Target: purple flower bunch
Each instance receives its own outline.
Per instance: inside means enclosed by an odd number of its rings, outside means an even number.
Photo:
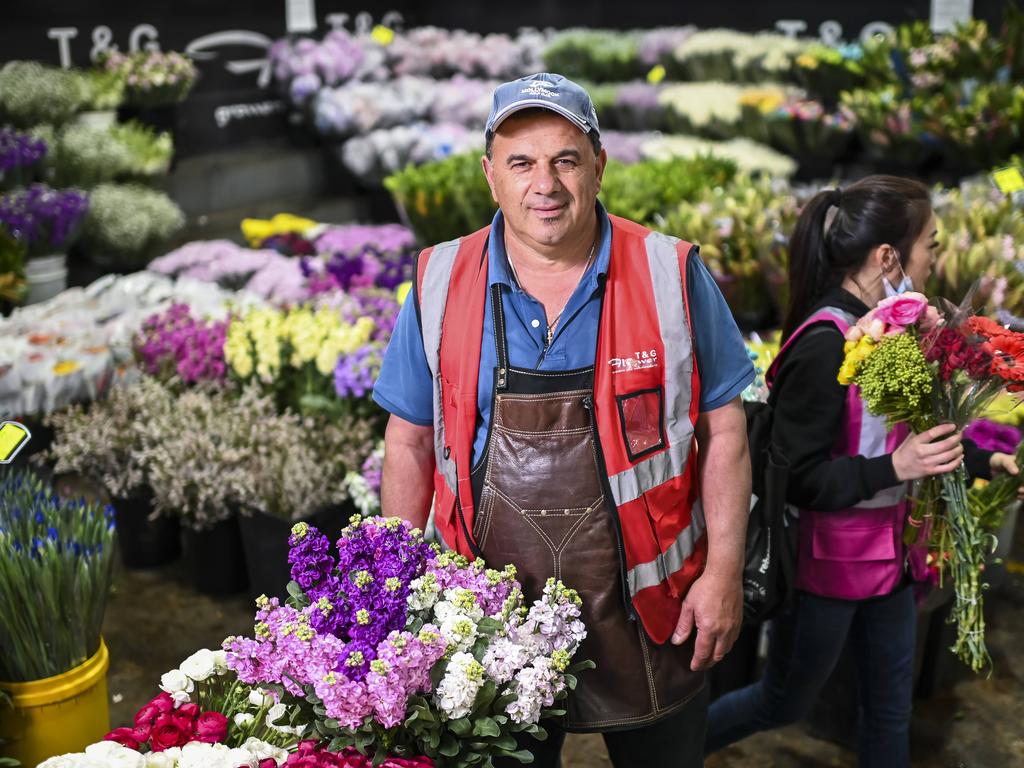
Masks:
[[[416,254],[415,237],[411,230],[398,224],[383,225],[351,225],[331,227],[318,237],[315,243],[316,252],[327,255],[327,262],[322,265],[312,260],[303,260],[303,271],[309,277],[311,292],[315,294],[339,289],[346,292],[359,288],[377,287],[392,290],[410,278]]]
[[[259,243],[258,248],[274,251],[285,256],[308,256],[316,253],[316,249],[313,243],[295,231],[271,235]]]
[[[45,255],[70,246],[88,209],[88,200],[84,193],[75,189],[55,190],[43,184],[34,184],[26,189],[10,193],[0,199],[0,224],[12,237],[26,248],[29,256]]]
[[[516,579],[516,568],[511,565],[506,565],[503,571],[487,569],[483,560],[479,559],[469,562],[463,558],[449,553],[434,559],[428,564],[426,572],[432,576],[436,583],[439,593],[443,595],[449,589],[466,589],[476,596],[478,605],[485,616],[494,616],[502,612],[509,598],[519,591],[520,587]]]
[[[304,591],[314,608],[310,623],[317,632],[328,633],[347,641],[344,673],[353,680],[362,680],[376,656],[376,648],[391,632],[404,629],[408,613],[407,602],[410,583],[424,572],[433,551],[408,524],[398,519],[363,518],[355,514],[338,541],[336,554],[332,552],[326,537],[316,529],[302,523],[296,525],[289,540],[292,578]]]
[[[7,178],[14,170],[31,168],[46,156],[48,149],[46,142],[40,139],[6,129],[0,127],[0,180]]]
[[[142,368],[149,374],[166,380],[176,374],[184,384],[195,384],[206,381],[222,384],[226,379],[227,368],[224,356],[224,345],[228,322],[196,319],[187,304],[174,303],[167,311],[153,315],[146,319],[135,340],[135,352]]]
[[[372,343],[349,354],[343,354],[339,356],[334,372],[335,391],[341,399],[368,397],[381,370],[383,358],[383,346],[379,343]]]
[[[346,81],[353,77],[359,70],[365,55],[362,45],[345,30],[337,29],[331,31],[319,42],[310,38],[301,38],[294,42],[284,38],[278,40],[269,48],[269,57],[275,79],[284,86],[295,103],[301,104],[323,86],[333,86]]]

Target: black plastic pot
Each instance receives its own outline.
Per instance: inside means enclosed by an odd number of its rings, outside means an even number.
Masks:
[[[176,561],[181,555],[180,523],[177,517],[162,515],[150,520],[152,509],[152,495],[146,492],[127,498],[115,498],[111,501],[114,508],[119,550],[124,567],[131,569],[145,569],[156,568]]]
[[[318,510],[298,520],[290,520],[270,515],[257,510],[241,515],[239,520],[249,579],[249,593],[254,599],[261,595],[283,598],[287,596],[287,585],[290,580],[290,566],[288,562],[288,540],[292,527],[298,522],[305,522],[321,531],[333,542],[337,539],[355,510],[349,505],[332,505]]]
[[[186,527],[184,533],[185,556],[192,572],[195,589],[201,593],[213,596],[231,595],[244,591],[248,585],[248,579],[245,554],[242,544],[238,515],[233,513],[230,517],[206,529],[199,531]]]

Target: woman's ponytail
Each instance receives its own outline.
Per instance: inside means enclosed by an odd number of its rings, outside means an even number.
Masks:
[[[804,319],[823,294],[829,272],[826,236],[827,224],[832,224],[836,213],[831,210],[838,207],[841,201],[841,192],[837,189],[819,192],[803,207],[791,237],[789,247],[789,308],[782,329],[782,343],[788,338]]]

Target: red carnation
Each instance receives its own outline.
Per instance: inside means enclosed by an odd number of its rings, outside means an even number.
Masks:
[[[207,711],[199,715],[194,726],[194,735],[197,740],[206,743],[220,743],[224,741],[227,735],[228,727],[228,720],[226,716],[216,711]]]

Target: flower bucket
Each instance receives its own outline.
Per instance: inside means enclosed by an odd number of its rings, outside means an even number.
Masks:
[[[64,673],[36,681],[13,683],[0,682],[0,687],[12,696],[14,712],[4,711],[0,717],[0,737],[8,742],[0,748],[0,756],[17,759],[27,768],[55,755],[80,751],[90,744],[101,740],[109,730],[109,705],[106,674],[109,666],[109,652],[101,638],[99,649],[93,656],[82,664]]]
[[[218,522],[206,529],[198,531],[186,526],[184,532],[185,555],[191,570],[196,590],[202,594],[220,596],[235,594],[246,589],[248,582],[245,557],[239,527],[238,515],[233,513],[229,518]]]
[[[250,514],[241,514],[239,521],[249,582],[249,595],[254,599],[261,595],[283,598],[287,597],[287,585],[290,580],[290,566],[288,562],[288,540],[292,526],[298,522],[305,522],[319,529],[332,541],[336,540],[356,509],[349,505],[332,505],[317,510],[297,520],[288,520],[255,510]]]
[[[65,254],[57,254],[48,256],[28,259],[25,266],[25,277],[30,287],[24,303],[29,304],[39,303],[54,297],[66,289],[68,272]]]
[[[181,551],[179,517],[162,515],[150,520],[152,509],[151,494],[112,499],[115,512],[119,550],[123,564],[130,569],[145,569],[159,567],[175,561],[180,557]]]

